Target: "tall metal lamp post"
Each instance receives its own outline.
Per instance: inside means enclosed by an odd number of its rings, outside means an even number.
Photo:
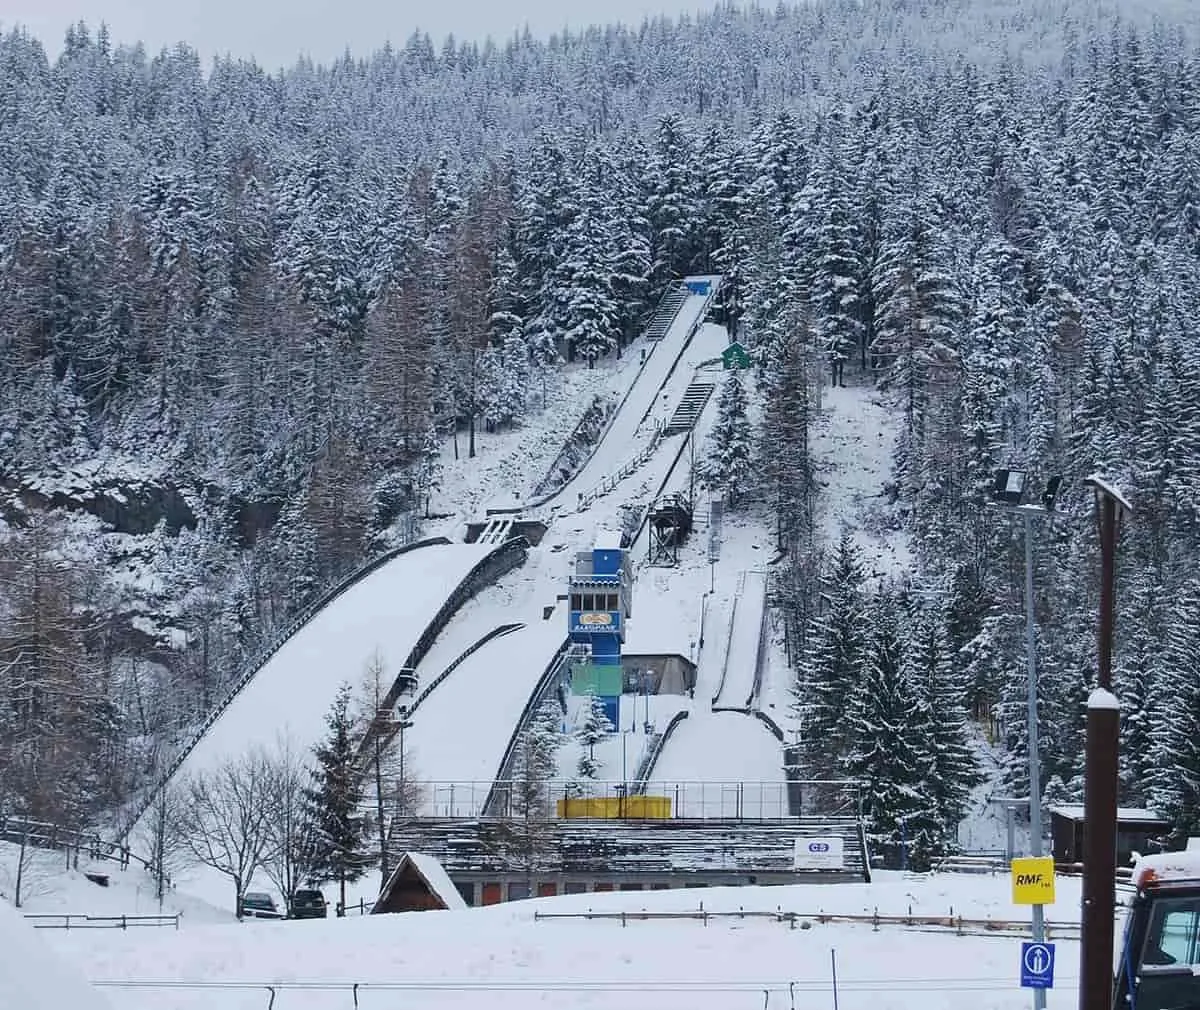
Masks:
[[[1086,734],[1082,933],[1080,977],[1080,1010],[1109,1007],[1112,998],[1114,929],[1119,735],[1119,704],[1112,691],[1111,658],[1114,628],[1115,553],[1121,522],[1133,514],[1132,506],[1117,489],[1096,474],[1085,481],[1094,491],[1101,551],[1101,571],[1098,649],[1098,683],[1088,700]]]
[[[1024,525],[1025,553],[1025,604],[1026,632],[1028,752],[1030,840],[1030,855],[1034,858],[1043,856],[1043,840],[1037,700],[1036,640],[1033,591],[1033,531],[1035,522],[1052,517],[1062,480],[1059,475],[1048,478],[1037,504],[1028,501],[1028,472],[1020,469],[1002,469],[997,471],[992,491],[991,507],[1022,518]],[[1044,907],[1035,903],[1032,907],[1032,939],[1036,944],[1045,941]],[[1044,989],[1034,988],[1034,1010],[1045,1010]]]
[[[394,711],[385,707],[379,709],[376,714],[376,724],[374,728],[374,757],[377,798],[377,814],[381,864],[382,886],[386,885],[390,872],[387,853],[387,836],[384,800],[382,761],[383,734],[398,730],[400,739],[399,800],[400,813],[404,812],[406,789],[404,732],[413,725],[409,716],[409,707],[406,703],[397,706]],[[410,699],[416,691],[418,680],[414,671],[407,668],[401,670],[397,680],[400,699]]]

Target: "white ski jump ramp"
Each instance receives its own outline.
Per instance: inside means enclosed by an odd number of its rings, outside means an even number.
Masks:
[[[690,281],[708,281],[712,287],[708,294],[689,294],[682,304],[666,334],[650,348],[647,360],[590,458],[575,476],[570,480],[547,502],[574,508],[579,494],[588,491],[604,478],[617,471],[628,457],[643,419],[654,406],[661,390],[671,373],[681,352],[703,320],[720,283],[720,276],[686,277],[682,283]]]
[[[748,818],[779,818],[789,815],[781,745],[766,726],[756,718],[739,712],[706,712],[698,708],[680,724],[666,744],[651,773],[645,790],[648,795],[667,795],[675,798],[675,817],[725,817],[737,813]]]
[[[303,757],[326,735],[325,717],[343,681],[358,689],[367,665],[377,653],[383,662],[388,688],[417,641],[447,599],[476,564],[497,548],[490,546],[433,543],[401,554],[355,584],[296,631],[254,676],[200,740],[174,775],[176,779],[207,770],[259,747],[271,750],[284,738]]]
[[[766,601],[766,576],[764,572],[747,571],[735,603],[724,662],[724,667],[718,696],[713,699],[713,710],[749,711],[756,688],[757,661]]]

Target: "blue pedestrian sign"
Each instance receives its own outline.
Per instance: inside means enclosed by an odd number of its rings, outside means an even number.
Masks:
[[[1055,947],[1053,943],[1023,942],[1021,954],[1021,968],[1020,985],[1025,988],[1048,989],[1053,987]]]

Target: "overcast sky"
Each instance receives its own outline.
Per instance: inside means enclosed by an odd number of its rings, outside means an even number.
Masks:
[[[253,58],[271,69],[290,63],[301,50],[326,62],[349,46],[356,55],[367,55],[388,40],[400,45],[417,26],[430,34],[438,45],[450,31],[460,38],[507,38],[513,30],[527,23],[534,33],[544,37],[568,24],[572,27],[621,21],[639,25],[643,16],[712,7],[716,0],[685,0],[0,0],[0,25],[7,29],[20,22],[42,41],[52,56],[58,53],[66,26],[81,19],[93,27],[106,21],[115,42],[145,41],[152,51],[183,39],[208,57],[219,51]]]

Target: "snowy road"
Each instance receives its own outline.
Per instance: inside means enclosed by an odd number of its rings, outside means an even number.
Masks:
[[[661,389],[674,369],[676,374],[683,370],[690,374],[683,361],[675,368],[680,352],[687,344],[694,328],[699,325],[711,302],[711,295],[688,295],[665,336],[648,347],[648,358],[619,410],[590,458],[576,475],[548,502],[574,508],[580,493],[586,493],[616,471],[638,449],[638,431],[643,419],[658,403]],[[715,290],[720,278],[713,276],[685,279],[689,281],[708,280]]]
[[[299,753],[304,753],[325,734],[325,716],[342,682],[360,685],[366,666],[377,653],[393,676],[444,602],[473,566],[493,548],[459,544],[438,544],[403,553],[355,585],[296,632],[255,676],[207,732],[176,773],[176,778],[209,769],[258,747],[273,748],[285,736]]]
[[[653,771],[645,793],[672,797],[677,817],[742,817],[750,819],[787,817],[788,813],[782,755],[779,742],[759,719],[737,712],[706,712],[698,704],[670,737]]]
[[[757,661],[766,599],[766,573],[758,571],[747,571],[736,594],[727,648],[723,662],[723,671],[719,696],[713,699],[713,707],[717,710],[731,709],[744,711],[750,708],[756,686]]]

